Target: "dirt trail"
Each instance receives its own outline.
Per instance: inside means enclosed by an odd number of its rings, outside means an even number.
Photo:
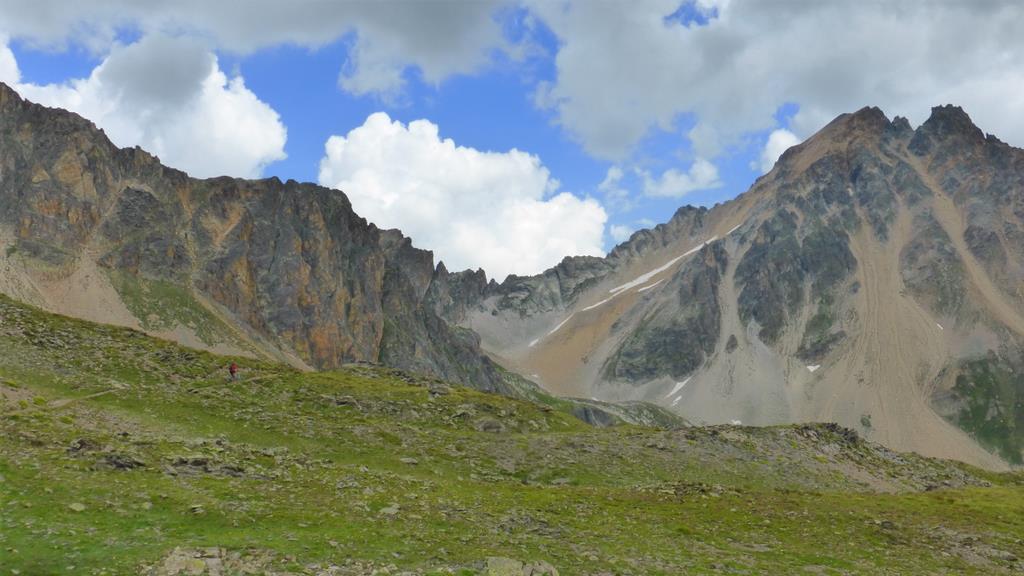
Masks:
[[[124,388],[113,388],[110,389],[94,393],[79,397],[69,398],[62,398],[54,400],[48,403],[47,407],[51,409],[60,409],[81,401],[92,399],[113,393],[121,390]]]

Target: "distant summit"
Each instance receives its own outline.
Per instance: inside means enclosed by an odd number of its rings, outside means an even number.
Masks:
[[[879,108],[869,107],[836,118],[816,134],[785,152],[772,170],[739,198],[711,209],[683,208],[667,223],[637,233],[603,259],[574,259],[533,278],[516,278],[490,290],[466,317],[448,317],[480,333],[484,349],[501,356],[506,364],[558,393],[612,400],[647,400],[675,410],[692,422],[761,424],[835,420],[889,446],[991,466],[1022,462],[1024,403],[1024,297],[1024,153],[982,133],[959,106],[938,106],[916,131],[903,117],[889,120]]]

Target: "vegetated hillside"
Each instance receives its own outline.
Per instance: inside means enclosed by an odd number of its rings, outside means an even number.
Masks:
[[[890,121],[877,107],[842,115],[805,142],[785,152],[773,170],[737,199],[709,208],[681,208],[668,223],[639,232],[604,258],[570,258],[541,275],[488,285],[479,273],[454,277],[462,303],[439,309],[441,314],[480,333],[483,347],[508,366],[556,393],[615,401],[627,399],[657,402],[694,422],[761,424],[834,420],[890,447],[997,468],[1024,463],[1024,185],[1024,153],[982,133],[959,107],[941,106],[916,130],[902,117]]]
[[[368,574],[372,573],[549,574],[813,573],[826,574],[1010,574],[1024,569],[1024,478],[891,451],[834,425],[798,425],[757,428],[730,426],[664,429],[631,426],[593,427],[568,414],[572,406],[549,398],[543,404],[493,395],[382,367],[355,365],[323,373],[299,372],[285,365],[195,351],[130,330],[56,316],[0,297],[0,572],[6,574]],[[233,360],[242,363],[241,380],[230,382],[225,367]]]
[[[446,286],[434,282],[436,271],[431,252],[416,249],[399,231],[382,231],[355,214],[343,192],[291,181],[220,178],[198,180],[166,167],[142,149],[118,149],[93,124],[75,114],[26,102],[7,86],[0,83],[0,292],[54,311],[88,319],[134,327],[184,343],[226,353],[277,358],[298,366],[333,368],[352,361],[371,361],[430,373],[485,389],[499,389],[502,376],[480,351],[474,333],[451,327],[434,313],[428,298],[443,298]]]

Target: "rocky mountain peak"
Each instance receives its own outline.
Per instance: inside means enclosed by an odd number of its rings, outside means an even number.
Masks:
[[[944,151],[938,157],[943,158],[956,155],[958,150],[963,151],[969,147],[981,144],[985,139],[985,135],[973,122],[969,116],[961,107],[952,105],[932,107],[931,115],[915,132],[909,146],[914,153],[922,156],[931,153],[938,148]]]
[[[890,128],[892,124],[881,109],[877,107],[865,107],[853,113],[845,113],[838,116],[810,139],[819,139],[828,140],[838,143],[849,142],[857,138],[866,136],[875,138],[880,137]]]
[[[883,129],[889,126],[890,122],[885,114],[879,107],[873,106],[866,106],[853,113],[838,117],[855,128],[866,129]]]
[[[904,117],[888,118],[877,106],[838,116],[818,133],[786,151],[772,169],[739,198],[707,209],[682,206],[668,222],[637,232],[602,259],[571,259],[535,277],[511,279],[457,321],[479,333],[484,349],[498,351],[509,366],[556,392],[580,397],[657,402],[693,421],[774,423],[808,418],[843,422],[894,446],[996,467],[1000,458],[1024,462],[1024,434],[1011,432],[977,443],[968,434],[1019,418],[1020,385],[1008,385],[1010,374],[1018,374],[1024,319],[1020,289],[1024,243],[1024,152],[984,137],[961,108],[940,105],[916,131]],[[937,391],[923,399],[926,385]]]
[[[432,252],[417,249],[400,231],[379,229],[355,213],[342,191],[273,178],[250,180],[222,177],[199,180],[167,167],[140,149],[118,149],[94,124],[76,114],[27,102],[8,86],[0,85],[0,235],[5,255],[18,254],[16,270],[7,268],[30,301],[60,313],[96,318],[97,301],[111,303],[101,321],[131,326],[173,338],[185,330],[187,341],[249,354],[285,358],[300,366],[332,369],[352,361],[377,362],[493,389],[500,378],[471,335],[453,329],[434,313],[433,301],[427,301],[435,270]],[[72,284],[80,296],[74,304],[47,295],[68,293]]]
[[[905,130],[903,123],[891,122],[879,107],[865,107],[855,112],[841,114],[819,131],[803,142],[787,150],[779,159],[774,170],[775,178],[787,179],[801,173],[813,165],[819,160],[837,151],[842,151],[862,147],[877,149],[883,142]]]
[[[924,132],[938,139],[944,139],[954,137],[965,137],[974,140],[980,140],[984,138],[984,134],[973,122],[969,116],[961,107],[952,105],[933,106],[930,117],[918,128],[918,132]]]

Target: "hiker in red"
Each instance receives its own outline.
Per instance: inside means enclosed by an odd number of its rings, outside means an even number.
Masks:
[[[236,363],[232,362],[229,367],[229,371],[231,380],[237,380],[237,375],[239,368]]]

